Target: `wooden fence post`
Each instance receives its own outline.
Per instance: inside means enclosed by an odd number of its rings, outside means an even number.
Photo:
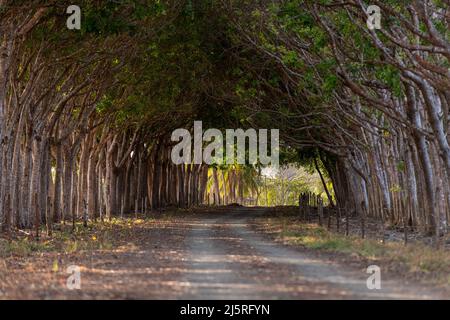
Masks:
[[[36,241],[39,241],[40,233],[39,234],[40,228],[40,210],[38,201],[38,197],[37,193],[34,193],[33,196],[33,201],[35,212],[35,233],[36,231],[35,237],[36,235]]]
[[[144,204],[144,212],[146,215],[147,211],[147,197],[145,197]]]
[[[135,202],[135,218],[137,218],[139,208],[138,207],[138,200],[136,197]]]
[[[52,207],[53,209],[53,204],[50,196],[48,196],[47,200],[48,206],[47,204],[46,217],[47,235],[50,236],[52,236],[52,227],[53,219],[51,216],[52,211],[53,213]]]
[[[323,203],[321,198],[317,197],[316,199],[317,203],[317,207],[319,220],[319,226],[323,227]]]

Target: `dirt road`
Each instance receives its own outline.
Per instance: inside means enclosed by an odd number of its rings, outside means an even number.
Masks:
[[[89,253],[77,258],[65,257],[61,263],[65,265],[74,264],[81,266],[82,285],[80,290],[68,290],[65,286],[66,274],[55,275],[44,261],[31,261],[38,272],[20,275],[19,270],[12,270],[8,284],[3,283],[0,298],[89,299],[380,299],[417,299],[444,298],[434,291],[400,281],[386,279],[381,271],[381,290],[369,290],[365,282],[370,275],[366,273],[367,266],[355,267],[345,266],[316,256],[304,250],[282,245],[255,231],[249,226],[250,220],[264,211],[257,209],[233,208],[220,213],[191,215],[177,219],[159,228],[133,230],[135,240],[127,246],[111,251]]]
[[[191,221],[191,230],[189,237],[190,246],[187,272],[184,277],[189,284],[188,289],[182,296],[183,298],[206,299],[346,299],[428,299],[439,296],[429,290],[407,284],[402,281],[382,280],[381,290],[368,290],[367,279],[370,275],[366,273],[366,268],[352,268],[337,264],[333,261],[318,259],[300,250],[274,242],[250,228],[248,220],[262,211],[243,208],[223,215]]]

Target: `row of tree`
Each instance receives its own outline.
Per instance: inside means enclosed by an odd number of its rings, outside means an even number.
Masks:
[[[81,31],[67,30],[65,10],[69,4],[58,1],[1,1],[0,107],[1,151],[0,219],[2,230],[8,232],[13,228],[34,228],[37,235],[44,224],[50,234],[54,224],[89,220],[106,219],[125,214],[161,209],[167,206],[187,207],[203,203],[220,204],[235,202],[243,198],[245,170],[211,168],[202,164],[174,165],[170,158],[172,143],[169,138],[174,128],[188,127],[201,116],[213,122],[217,114],[209,109],[212,99],[206,96],[214,85],[216,74],[213,69],[222,66],[215,60],[221,52],[212,52],[210,25],[203,23],[208,16],[206,1],[199,9],[189,1],[176,2],[134,1],[115,2],[82,1],[78,4],[82,9]],[[227,127],[224,121],[219,127]]]
[[[247,60],[246,69],[249,73],[246,90],[248,108],[270,113],[270,122],[281,123],[285,144],[300,151],[300,158],[318,158],[332,179],[339,206],[364,219],[368,216],[376,218],[382,223],[419,227],[436,237],[446,233],[450,211],[450,151],[448,135],[450,102],[449,52],[449,3],[445,1],[369,1],[305,1],[264,2],[257,5],[248,2],[235,17],[233,25],[243,48],[239,57]],[[367,25],[370,13],[367,9],[370,4],[380,7],[382,22],[380,30],[371,30]],[[256,86],[250,82],[254,76],[260,79]],[[254,52],[258,53],[259,62],[254,61]],[[236,8],[229,4],[229,10]]]

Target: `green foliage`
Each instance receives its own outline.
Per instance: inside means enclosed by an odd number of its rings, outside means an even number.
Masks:
[[[260,196],[258,204],[267,206],[284,205],[294,206],[298,204],[298,198],[301,193],[310,192],[316,194],[321,195],[326,204],[328,201],[322,183],[317,173],[304,167],[296,167],[292,166],[286,167],[282,167],[277,171],[270,171],[266,176],[262,176],[259,183],[259,192]],[[328,182],[329,190],[333,190],[331,182]]]
[[[400,77],[400,71],[393,67],[388,65],[389,66],[380,67],[376,69],[376,73],[375,74],[377,79],[380,80],[388,86],[392,91],[396,97],[402,97],[403,95],[403,90],[402,83]]]

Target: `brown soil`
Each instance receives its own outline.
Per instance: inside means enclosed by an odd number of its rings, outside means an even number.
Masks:
[[[274,241],[264,234],[255,230],[252,219],[264,213],[264,209],[222,208],[214,212],[203,209],[201,213],[159,218],[131,226],[128,231],[114,230],[111,248],[77,251],[73,253],[51,252],[34,253],[24,257],[12,255],[0,260],[0,299],[356,299],[420,299],[448,297],[443,292],[393,279],[383,279],[383,290],[368,290],[366,286],[367,275],[361,261],[356,258],[353,264],[347,261],[334,260],[307,250],[290,247]],[[70,265],[81,266],[81,290],[69,290],[66,285],[67,277],[66,268]]]

